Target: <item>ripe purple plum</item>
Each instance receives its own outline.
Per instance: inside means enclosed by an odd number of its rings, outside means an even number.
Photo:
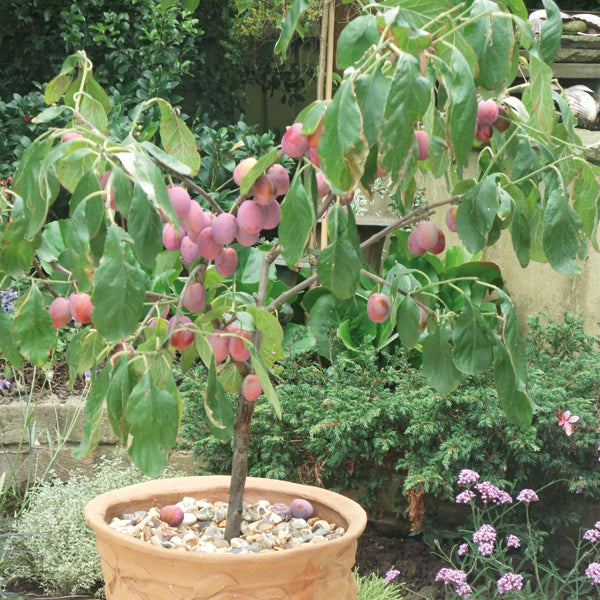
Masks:
[[[265,220],[263,226],[264,230],[269,230],[273,229],[279,225],[281,216],[281,212],[280,205],[276,199],[269,204],[265,206]]]
[[[477,121],[475,133],[474,137],[478,141],[482,142],[486,142],[490,140],[493,134],[493,129],[492,125],[486,123],[482,123]]]
[[[69,299],[61,297],[58,297],[53,300],[48,309],[50,315],[55,329],[59,329],[65,326],[71,319],[71,305]]]
[[[196,261],[200,257],[200,252],[198,244],[193,241],[188,235],[184,235],[181,241],[180,250],[183,261],[188,265],[190,265]]]
[[[439,254],[444,251],[446,243],[445,240],[445,235],[443,231],[438,227],[438,240],[434,247],[430,248],[430,252],[434,254]]]
[[[208,337],[208,341],[215,356],[215,360],[217,365],[226,360],[229,355],[229,336],[227,336],[223,330],[215,329]]]
[[[326,180],[324,175],[320,171],[316,173],[317,191],[317,195],[319,198],[323,198],[327,196],[331,193],[331,188],[329,182]]]
[[[91,323],[91,318],[93,307],[90,295],[85,292],[77,292],[71,294],[69,298],[71,313],[74,321],[83,324]]]
[[[245,247],[250,247],[254,245],[258,240],[261,232],[253,233],[249,233],[244,231],[240,229],[237,234],[236,238],[239,244]]]
[[[62,142],[64,143],[75,139],[79,139],[83,138],[83,134],[76,132],[66,132],[62,137]]]
[[[195,335],[194,327],[190,318],[185,316],[180,316],[179,318],[175,315],[168,320],[167,332],[171,334],[170,337],[169,342],[171,346],[179,350],[189,347],[193,342]]]
[[[416,256],[421,255],[425,253],[425,249],[420,246],[418,242],[418,235],[416,229],[411,231],[408,237],[407,242],[407,246],[410,253]]]
[[[376,323],[382,323],[389,317],[391,310],[391,303],[389,298],[385,295],[381,293],[374,293],[369,296],[367,303],[367,314],[370,320]]]
[[[492,99],[482,101],[478,102],[477,113],[477,120],[479,123],[491,125],[497,120],[499,113],[499,109],[497,103]]]
[[[233,173],[233,180],[237,186],[241,186],[243,178],[253,166],[257,163],[257,159],[254,157],[247,157],[239,162],[236,166]]]
[[[263,390],[257,375],[253,374],[249,374],[243,379],[241,387],[241,392],[243,397],[248,401],[253,402],[262,394]]]
[[[254,198],[257,203],[264,206],[276,199],[277,183],[270,175],[264,174],[259,176],[255,182],[253,189]]]
[[[236,361],[243,362],[250,358],[250,351],[244,342],[242,337],[250,341],[250,334],[245,331],[238,331],[236,336],[231,336],[228,348],[230,356]]]
[[[224,247],[214,260],[215,268],[219,274],[225,277],[232,276],[237,268],[238,260],[237,253],[235,249],[231,247]]]
[[[458,206],[456,205],[451,205],[448,209],[445,216],[445,221],[447,226],[449,230],[453,232],[457,232],[456,221],[456,217]]]
[[[189,212],[191,204],[191,198],[186,189],[178,185],[172,185],[167,188],[168,197],[175,212],[179,218],[185,217]]]
[[[415,230],[416,240],[420,247],[425,250],[430,250],[435,247],[438,241],[438,226],[432,221],[428,220],[420,223]]]
[[[290,178],[288,173],[284,166],[276,162],[267,169],[266,174],[274,179],[276,183],[276,196],[282,196],[286,194],[289,189],[290,185]]]
[[[217,258],[223,247],[222,245],[216,243],[213,238],[212,227],[207,227],[198,234],[197,245],[200,255],[207,260],[213,260]]]
[[[170,223],[166,223],[163,227],[162,234],[162,238],[163,244],[167,250],[179,250],[181,245],[181,238],[178,234],[174,226]]]
[[[252,200],[244,200],[238,208],[237,217],[238,225],[240,229],[247,233],[259,233],[263,228],[265,220],[265,208],[261,205]]]
[[[180,226],[190,234],[197,234],[209,224],[201,205],[197,202],[192,200],[190,204],[190,208],[188,212],[185,216],[180,218]]]
[[[217,244],[224,246],[231,243],[235,239],[238,229],[237,219],[232,213],[224,212],[216,216],[211,225],[213,241]]]
[[[311,518],[314,513],[314,509],[310,502],[306,500],[302,499],[294,499],[290,504],[290,512],[293,518],[300,518],[306,520]]]
[[[192,313],[200,312],[204,306],[206,298],[206,292],[204,287],[200,282],[196,282],[189,284],[182,300],[183,306]]]
[[[300,133],[303,125],[302,123],[295,123],[288,127],[282,137],[281,146],[283,152],[292,158],[299,158],[307,152],[309,148],[308,140]]]
[[[505,131],[510,125],[509,116],[507,111],[505,107],[499,105],[498,110],[498,118],[494,121],[493,125],[497,130],[497,131],[501,133]]]
[[[178,527],[183,522],[184,518],[184,512],[181,507],[174,505],[166,505],[161,508],[159,516],[160,520],[162,521],[171,527]]]
[[[418,148],[418,154],[417,159],[420,161],[426,160],[429,155],[429,138],[427,132],[423,130],[418,130],[414,132],[414,134]]]
[[[105,190],[112,171],[105,171],[100,175],[99,180],[100,185],[103,190]],[[114,210],[117,210],[114,189],[111,184],[110,189],[107,195],[109,200],[109,207]]]

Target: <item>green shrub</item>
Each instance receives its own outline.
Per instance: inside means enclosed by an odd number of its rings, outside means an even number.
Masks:
[[[428,387],[420,370],[413,366],[416,356],[397,349],[394,354],[378,354],[368,348],[353,360],[340,360],[326,368],[310,357],[285,359],[277,388],[284,416],[280,421],[266,402],[257,401],[250,451],[250,475],[296,480],[338,490],[358,490],[361,503],[371,507],[395,473],[404,475],[403,493],[419,489],[439,499],[452,500],[456,474],[463,468],[471,468],[498,485],[539,488],[553,480],[563,481],[546,494],[548,508],[543,514],[544,525],[550,528],[574,522],[576,516],[563,499],[565,492],[582,492],[582,497],[599,498],[600,480],[597,472],[600,363],[597,341],[584,333],[581,319],[565,315],[565,322],[543,324],[539,318],[530,321],[529,366],[529,392],[536,407],[533,426],[523,430],[509,422],[500,407],[490,374],[468,378],[458,390],[444,397]],[[198,457],[202,472],[226,473],[230,468],[231,447],[213,440],[205,426],[202,395],[191,380],[183,382],[186,398],[183,434]],[[581,417],[571,438],[559,427],[555,412],[566,410]],[[406,498],[398,498],[398,514],[406,509]]]
[[[0,575],[13,580],[22,578],[34,581],[49,594],[82,594],[94,590],[102,579],[100,561],[95,546],[95,536],[85,523],[84,508],[88,501],[100,494],[124,486],[149,479],[132,465],[117,457],[112,459],[103,459],[95,468],[92,475],[87,475],[82,472],[74,472],[66,483],[56,479],[43,482],[33,490],[26,510],[17,521],[13,533],[13,551],[1,565],[6,571]]]

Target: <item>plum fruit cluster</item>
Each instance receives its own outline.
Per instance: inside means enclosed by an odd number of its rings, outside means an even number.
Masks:
[[[474,137],[477,141],[486,142],[492,137],[494,127],[500,132],[505,131],[509,126],[508,114],[505,108],[492,99],[482,100],[478,102],[477,111],[476,125]]]

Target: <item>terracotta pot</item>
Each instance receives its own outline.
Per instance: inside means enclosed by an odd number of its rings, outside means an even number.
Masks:
[[[304,498],[311,502],[317,515],[346,527],[345,535],[321,544],[309,544],[289,550],[236,555],[184,552],[161,548],[127,536],[112,529],[108,524],[114,516],[177,502],[186,495],[211,501],[227,501],[230,477],[225,476],[208,476],[155,480],[126,487],[98,496],[86,506],[85,515],[88,524],[95,531],[106,585],[107,600],[356,600],[357,587],[352,573],[358,538],[366,526],[366,513],[356,502],[344,496],[319,488],[270,479],[248,478],[245,490],[245,501],[251,503],[261,499],[289,504],[293,498]]]

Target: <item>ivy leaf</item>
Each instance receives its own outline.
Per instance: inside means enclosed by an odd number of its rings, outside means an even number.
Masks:
[[[461,373],[456,367],[453,359],[452,344],[452,332],[450,328],[447,324],[438,323],[433,331],[426,336],[423,342],[423,371],[429,382],[440,393],[444,395],[448,394],[456,388],[460,381]]]
[[[456,319],[453,331],[454,349],[453,357],[456,367],[464,373],[473,374],[481,373],[489,367],[493,359],[493,346],[490,336],[489,328],[478,310],[475,310],[469,298],[465,296],[465,302],[463,308]]]
[[[121,337],[126,337],[137,327],[144,301],[146,285],[146,278],[144,273],[137,264],[128,243],[121,240],[126,234],[114,223],[108,230],[104,253],[94,277],[94,285],[92,297],[93,310],[92,319],[94,324],[102,336],[111,341],[118,342]]]
[[[20,304],[15,308],[12,329],[13,337],[21,353],[28,361],[37,366],[41,366],[47,362],[49,351],[55,341],[55,334],[52,324],[52,320],[48,311],[43,305],[42,295],[36,284],[32,283],[31,287]]]

